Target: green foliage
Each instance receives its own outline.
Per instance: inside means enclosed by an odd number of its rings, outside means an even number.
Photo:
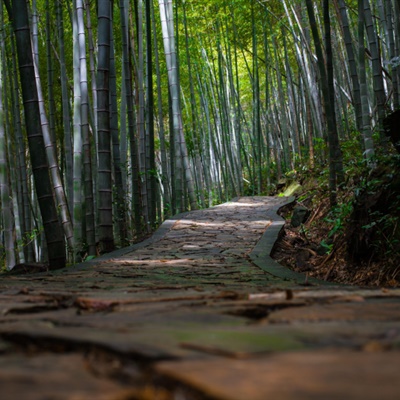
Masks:
[[[36,240],[43,232],[43,228],[37,229],[35,228],[29,232],[26,232],[24,236],[19,240],[17,241],[17,245],[18,247],[23,249],[25,247]]]
[[[350,215],[353,210],[353,205],[352,200],[338,205],[331,210],[327,217],[325,217],[325,221],[331,224],[331,228],[328,234],[328,237],[331,238],[343,232],[346,226],[346,222],[347,222]]]
[[[376,258],[387,259],[388,264],[394,261],[397,268],[397,261],[400,256],[400,232],[399,228],[400,218],[400,207],[397,207],[397,215],[383,213],[378,211],[370,213],[370,223],[362,227],[367,232],[374,232],[374,239],[371,243],[371,245],[375,250]]]
[[[377,166],[373,173],[363,177],[358,194],[358,197],[366,196],[369,201],[368,215],[366,219],[367,223],[362,226],[365,235],[372,238],[371,245],[375,250],[375,254],[380,258],[387,258],[389,265],[391,260],[397,260],[400,255],[400,180],[398,177],[399,164],[399,154],[385,154],[377,156],[374,161]]]
[[[205,205],[206,204],[209,206],[214,206],[219,204],[223,201],[220,196],[219,191],[216,189],[214,189],[210,191],[206,191],[206,189],[203,193],[205,201]],[[199,192],[198,194],[198,199],[199,197]]]
[[[333,250],[334,245],[333,243],[329,243],[325,240],[323,240],[320,242],[320,246],[325,250],[326,250],[326,254],[331,254],[331,253]]]
[[[362,152],[363,147],[361,144],[362,139],[361,134],[357,131],[352,131],[349,138],[341,142],[341,146],[343,157],[344,171],[346,175],[351,177],[362,174],[365,168],[367,167],[365,159]]]
[[[318,153],[326,153],[327,151],[327,144],[325,140],[323,138],[319,137],[315,137],[314,139],[313,137],[314,150]]]

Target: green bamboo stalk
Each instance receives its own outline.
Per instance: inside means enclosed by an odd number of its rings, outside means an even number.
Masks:
[[[81,99],[80,68],[80,54],[77,15],[76,0],[74,0],[74,5],[72,15],[73,43],[73,216],[74,238],[74,243],[78,246],[74,250],[75,261],[79,262],[81,260],[80,255],[83,239],[83,183],[83,173],[82,169],[83,163],[83,156],[82,151],[83,143],[81,127],[81,107],[82,103]]]
[[[360,85],[361,101],[362,123],[361,129],[364,145],[364,154],[366,159],[369,160],[374,156],[375,151],[372,136],[371,121],[369,109],[369,104],[367,82],[365,55],[365,17],[363,0],[360,0],[358,6],[358,41],[359,73]]]
[[[70,116],[70,106],[68,90],[68,82],[65,57],[64,34],[63,11],[61,3],[57,1],[55,4],[56,8],[57,27],[58,35],[57,34],[59,48],[60,70],[61,91],[62,107],[62,115],[64,139],[64,143],[65,171],[65,179],[66,185],[65,185],[68,204],[70,208],[73,207],[74,188],[73,190],[74,183],[73,178],[73,151]]]
[[[42,128],[42,133],[45,145],[46,153],[50,171],[51,180],[64,232],[68,246],[72,249],[74,244],[73,241],[73,228],[69,211],[68,205],[58,164],[55,144],[52,137],[44,101],[44,96],[42,90],[41,78],[39,72],[39,62],[38,43],[36,42],[38,39],[38,35],[34,34],[32,38],[33,48],[35,52],[33,55],[34,67],[39,108],[40,112],[40,120]],[[36,3],[34,0],[33,5],[33,19],[32,21],[34,33],[38,31],[36,12]]]
[[[4,236],[5,264],[6,268],[10,270],[16,265],[16,256],[15,251],[13,229],[14,231],[13,208],[10,194],[11,190],[9,184],[9,179],[7,155],[7,140],[4,122],[3,91],[3,87],[5,82],[4,65],[5,56],[4,47],[4,28],[3,5],[0,0],[0,84],[0,192],[2,229]]]
[[[383,120],[385,116],[386,95],[384,85],[381,57],[380,55],[376,30],[374,26],[369,0],[359,0],[364,2],[364,15],[367,34],[371,56],[373,79],[373,84],[376,101],[378,120],[378,128],[382,145],[388,142],[383,129]]]
[[[110,52],[112,20],[112,1],[108,0],[104,0],[98,3],[98,56],[97,79],[97,102],[98,130],[98,183],[97,187],[98,195],[98,228],[100,253],[106,253],[111,251],[115,248],[114,241],[113,225],[112,167],[111,146],[109,97],[110,93],[109,79],[110,71]]]
[[[48,252],[49,264],[51,269],[61,268],[65,266],[66,259],[62,229],[57,216],[56,208],[51,190],[51,184],[49,174],[49,168],[46,162],[46,152],[40,124],[40,116],[35,75],[27,6],[12,2],[12,14],[10,18],[13,22],[16,37],[18,58],[26,124],[28,135],[28,141],[37,196],[43,221],[44,231],[46,238]]]
[[[158,126],[158,134],[160,142],[161,171],[161,178],[163,197],[164,215],[169,217],[171,206],[171,192],[166,148],[164,122],[162,106],[161,77],[159,59],[158,46],[154,13],[154,7],[152,2],[151,4],[151,17],[153,32],[154,46],[155,68],[156,75],[157,95]]]
[[[148,175],[147,179],[149,188],[148,192],[149,218],[151,226],[154,227],[156,222],[157,189],[156,180],[155,146],[154,115],[153,69],[152,46],[152,20],[151,13],[152,2],[149,0],[145,0],[145,7],[146,39],[146,72],[147,92],[146,119],[147,127],[146,156],[146,167]]]
[[[131,65],[129,41],[128,10],[125,0],[120,0],[119,4],[120,10],[121,32],[122,37],[123,59],[124,82],[126,99],[128,127],[128,132],[130,144],[130,161],[132,172],[131,178],[132,196],[132,203],[136,234],[140,235],[142,230],[141,225],[141,213],[140,190],[138,155],[137,141],[136,141],[134,125],[135,127],[133,104],[132,66]]]
[[[117,82],[114,50],[114,39],[113,30],[111,32],[110,67],[110,112],[111,116],[110,121],[110,127],[112,143],[112,150],[113,172],[115,185],[114,194],[115,199],[113,203],[114,207],[116,233],[118,233],[120,245],[124,247],[128,245],[128,231],[126,214],[125,195],[123,185],[121,164],[120,143],[119,133],[118,114]]]
[[[83,186],[85,210],[85,240],[87,247],[87,254],[90,256],[95,256],[97,251],[96,249],[95,226],[95,215],[93,191],[92,155],[89,128],[89,89],[87,69],[86,42],[86,38],[84,22],[84,7],[83,0],[76,0],[76,12],[79,56],[80,88],[80,111],[81,131],[83,158]]]

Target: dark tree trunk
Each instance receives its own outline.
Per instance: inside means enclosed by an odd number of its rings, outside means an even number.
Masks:
[[[13,1],[10,19],[12,19],[16,38],[18,59],[24,109],[29,148],[35,187],[41,213],[47,245],[50,269],[64,268],[66,260],[63,232],[57,213],[49,174],[49,170],[43,137],[41,128],[39,107],[33,60],[31,42],[27,5],[25,1]]]
[[[312,0],[306,0],[307,12],[309,17],[310,25],[314,41],[320,75],[321,89],[323,95],[325,112],[327,119],[327,124],[329,152],[329,178],[330,200],[331,206],[336,205],[336,193],[337,183],[343,179],[343,168],[335,119],[334,106],[334,100],[332,80],[332,54],[330,30],[329,5],[329,0],[324,0],[324,18],[325,36],[327,47],[326,61],[323,53],[322,46],[315,17]],[[325,68],[325,60],[327,64]],[[331,80],[331,86],[329,83]]]
[[[99,241],[101,253],[106,253],[114,250],[113,222],[112,201],[112,174],[110,120],[110,111],[109,100],[110,88],[109,84],[110,64],[111,32],[112,15],[111,14],[111,1],[107,0],[103,0],[98,3],[98,53],[97,86],[98,146],[98,206],[99,228]]]

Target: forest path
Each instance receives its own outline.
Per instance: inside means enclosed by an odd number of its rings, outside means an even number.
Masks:
[[[166,222],[153,237],[145,242],[86,263],[59,271],[27,275],[0,276],[0,378],[1,398],[5,400],[80,399],[140,400],[229,399],[245,400],[286,399],[392,399],[400,397],[400,382],[397,377],[400,363],[400,291],[337,286],[315,281],[306,282],[305,277],[287,270],[268,257],[283,223],[275,211],[289,200],[269,197],[243,197],[213,208],[186,213]]]

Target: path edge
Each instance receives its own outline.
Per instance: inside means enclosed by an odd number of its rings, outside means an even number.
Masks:
[[[175,223],[186,216],[193,211],[188,211],[181,213],[177,214],[165,220],[150,237],[144,240],[129,246],[121,248],[86,261],[72,265],[65,268],[68,270],[80,269],[86,267],[95,265],[101,262],[108,261],[125,255],[152,244],[164,238],[164,237],[172,228]],[[51,272],[57,272],[55,271],[48,271]]]
[[[184,218],[190,214],[199,210],[191,210],[176,214],[170,217],[164,221],[150,237],[140,242],[134,244],[130,246],[119,249],[113,251],[94,258],[90,260],[84,261],[67,267],[65,268],[69,270],[80,269],[86,267],[95,265],[101,262],[108,261],[112,259],[120,257],[152,244],[164,238],[164,237],[172,228],[175,223],[180,220]],[[225,204],[236,202],[240,197],[236,197],[231,200],[221,204],[206,208],[209,209],[216,208]],[[53,273],[61,270],[48,271],[51,273]],[[61,269],[62,271],[66,269]]]
[[[332,283],[314,278],[309,278],[306,274],[293,271],[287,267],[279,263],[271,257],[274,246],[285,224],[285,219],[278,214],[279,210],[295,202],[296,198],[292,196],[290,197],[283,198],[285,201],[268,209],[266,216],[271,222],[258,242],[249,255],[250,258],[253,263],[264,271],[274,276],[284,280],[293,281],[300,285],[332,285]]]

